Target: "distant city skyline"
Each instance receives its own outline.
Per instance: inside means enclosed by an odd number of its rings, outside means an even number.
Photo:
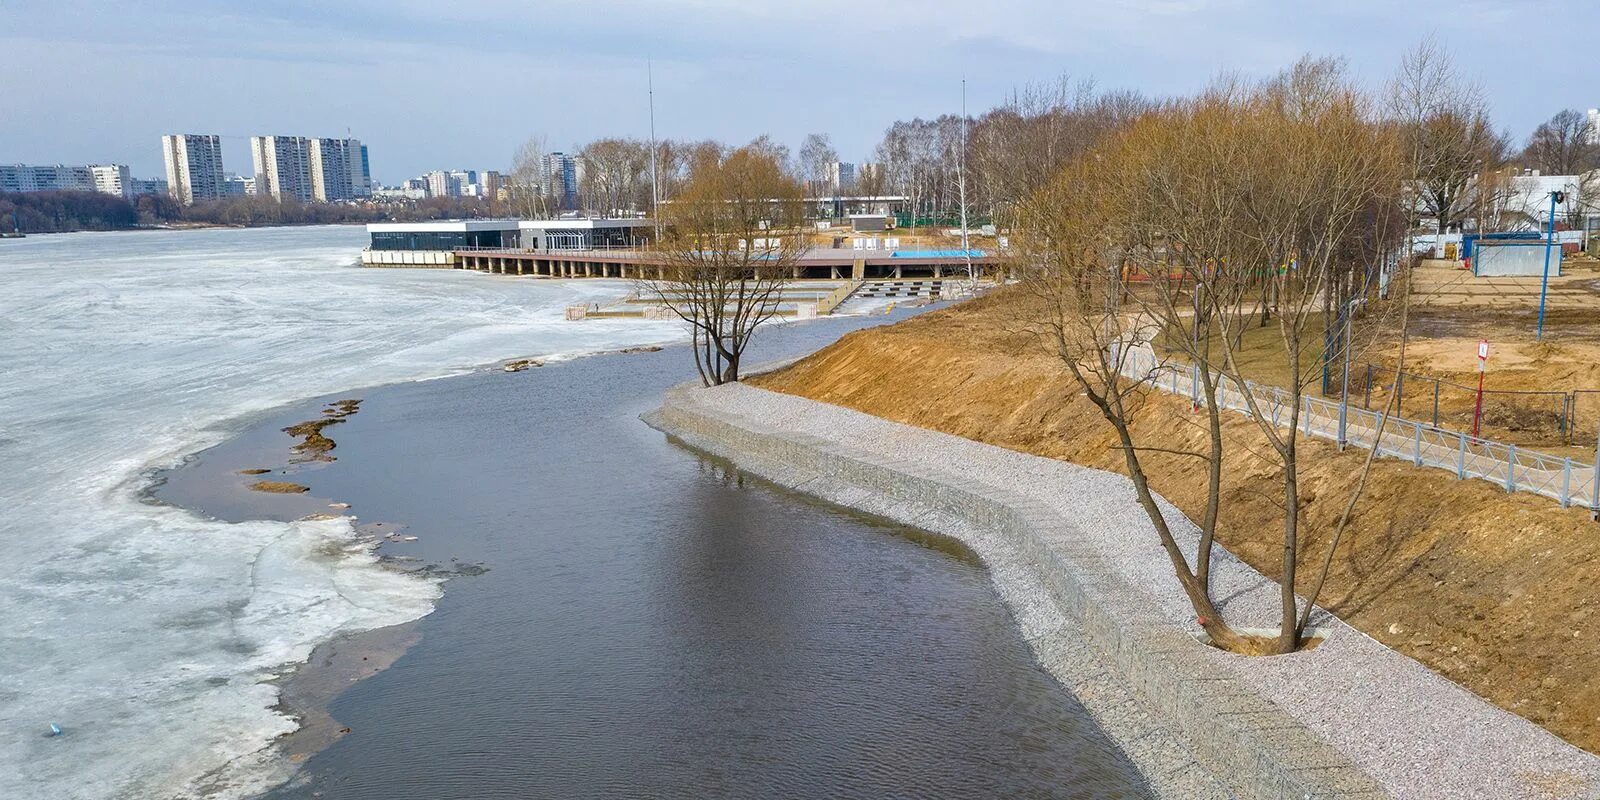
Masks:
[[[833,0],[799,4],[704,0],[680,5],[623,0],[599,12],[583,4],[539,9],[501,0],[444,4],[359,0],[335,8],[298,0],[273,4],[147,0],[111,5],[78,0],[12,0],[0,38],[0,74],[5,74],[8,113],[0,116],[0,163],[127,164],[136,178],[163,174],[159,136],[176,131],[216,132],[228,172],[252,173],[248,136],[280,130],[363,141],[376,154],[372,180],[389,185],[436,169],[508,169],[516,146],[533,134],[561,152],[600,136],[648,136],[645,59],[653,60],[658,136],[744,142],[764,132],[795,148],[807,132],[829,132],[843,160],[864,162],[891,121],[957,112],[960,80],[965,76],[973,115],[999,103],[1016,87],[1068,75],[1158,95],[1192,92],[1225,70],[1251,77],[1267,76],[1306,53],[1346,57],[1357,77],[1375,86],[1388,78],[1403,51],[1429,35],[1453,55],[1462,74],[1483,83],[1494,122],[1520,144],[1537,124],[1562,109],[1600,106],[1600,63],[1574,56],[1578,38],[1563,43],[1558,32],[1588,30],[1600,23],[1600,7],[1572,0],[1528,4],[1509,0],[1400,4],[1360,0],[1306,9],[1264,0],[1112,0],[1090,3],[997,0],[980,8],[888,0],[863,7]],[[1488,32],[1541,29],[1556,20],[1550,47],[1518,47],[1514,68],[1483,58]]]

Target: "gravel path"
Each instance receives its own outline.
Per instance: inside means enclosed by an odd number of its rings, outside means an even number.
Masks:
[[[1320,615],[1314,624],[1326,628],[1328,640],[1314,651],[1270,658],[1237,657],[1197,645],[1215,669],[1238,679],[1336,749],[1390,793],[1399,798],[1600,798],[1600,758],[1575,748],[1533,724],[1500,709],[1328,615]],[[959,486],[996,487],[1042,505],[1069,521],[1073,529],[1053,534],[1091,545],[1157,615],[1181,631],[1194,631],[1191,611],[1126,477],[894,423],[839,407],[741,385],[691,392],[693,403],[723,419],[806,436],[901,463]],[[1277,586],[1220,549],[1213,567],[1214,586],[1228,620],[1238,627],[1276,627]],[[1166,507],[1180,538],[1192,554],[1198,531],[1171,506]],[[1026,630],[1046,625],[1022,609],[1017,615]]]

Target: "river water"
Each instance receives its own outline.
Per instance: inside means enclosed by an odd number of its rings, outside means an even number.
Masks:
[[[520,373],[469,372],[470,366],[512,356],[593,351],[677,337],[673,324],[561,321],[562,307],[626,289],[618,284],[543,282],[458,273],[353,269],[361,231],[336,228],[81,235],[0,243],[0,425],[0,477],[13,507],[0,529],[0,798],[253,796],[289,774],[268,743],[295,724],[276,704],[280,677],[318,645],[345,634],[406,622],[418,642],[391,667],[344,690],[328,710],[351,731],[311,758],[271,797],[557,797],[936,796],[1141,797],[1138,776],[1071,697],[1035,664],[979,565],[956,547],[784,493],[674,445],[636,421],[666,387],[693,374],[683,350],[575,359]],[[275,515],[235,472],[291,444],[278,428],[316,415],[322,402],[374,384],[358,413],[333,429],[338,461],[294,474],[315,496],[281,503],[349,502],[365,522],[403,523],[416,541],[389,541],[382,552],[424,564],[482,566],[449,583],[380,566],[349,520],[222,522]],[[808,351],[869,320],[828,320],[765,332],[757,359]],[[141,500],[153,471],[213,444],[157,493],[207,513]]]
[[[533,282],[448,271],[363,270],[354,265],[365,234],[357,227],[51,235],[0,241],[0,526],[0,798],[129,798],[186,796],[210,785],[246,792],[268,773],[248,756],[294,723],[273,709],[277,688],[263,682],[331,635],[414,619],[431,609],[437,585],[377,568],[365,549],[342,549],[353,537],[349,522],[222,524],[180,509],[140,502],[148,471],[240,431],[250,418],[289,402],[344,388],[448,374],[501,357],[616,347],[678,336],[672,325],[616,322],[577,326],[561,319],[565,305],[626,290],[619,284]],[[54,722],[65,735],[45,737]]]

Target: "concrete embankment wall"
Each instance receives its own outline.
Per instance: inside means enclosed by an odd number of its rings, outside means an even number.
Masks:
[[[1029,492],[932,453],[948,437],[829,407],[827,412],[851,416],[834,437],[800,433],[783,424],[780,406],[812,402],[735,384],[714,389],[681,387],[669,392],[661,409],[646,416],[646,422],[696,449],[728,459],[742,469],[785,487],[963,541],[979,554],[1043,666],[1072,691],[1145,776],[1153,793],[1163,798],[1381,798],[1389,794],[1347,758],[1245,682],[1216,667],[1212,654],[1107,562],[1102,548],[1075,523]],[[852,425],[890,425],[905,444],[897,457],[851,445]]]

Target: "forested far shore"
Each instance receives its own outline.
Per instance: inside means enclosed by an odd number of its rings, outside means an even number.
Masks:
[[[432,198],[400,204],[382,204],[371,202],[333,203],[304,203],[291,199],[282,202],[267,196],[244,196],[205,201],[184,207],[166,195],[143,195],[128,199],[97,192],[75,191],[48,191],[21,193],[0,193],[0,232],[41,233],[120,230],[174,224],[249,226],[355,223],[493,217],[509,213],[498,203],[471,197]]]

